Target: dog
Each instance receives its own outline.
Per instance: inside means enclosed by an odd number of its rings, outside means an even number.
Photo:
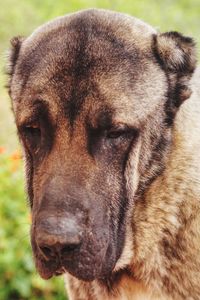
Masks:
[[[176,32],[160,33],[142,21],[124,14],[100,9],[89,9],[58,18],[40,27],[27,38],[16,37],[11,40],[8,91],[10,95],[17,128],[24,154],[27,191],[32,213],[31,242],[36,267],[41,277],[45,279],[64,274],[70,299],[81,300],[124,299],[167,300],[200,299],[200,121],[200,92],[197,85],[200,75],[197,65],[195,45],[193,39]]]

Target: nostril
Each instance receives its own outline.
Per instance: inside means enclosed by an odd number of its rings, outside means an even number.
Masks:
[[[40,248],[39,246],[40,250],[45,257],[48,258],[55,256],[55,252],[52,250],[53,249],[47,246],[40,246]]]
[[[57,256],[62,256],[62,257],[67,255],[73,252],[79,248],[80,244],[81,243],[77,244],[78,243],[64,244],[65,245],[58,243],[55,244],[50,246],[46,245],[39,246],[39,249],[41,253],[47,260],[50,259],[54,258]]]

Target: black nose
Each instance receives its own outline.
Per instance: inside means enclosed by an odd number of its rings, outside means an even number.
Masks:
[[[82,235],[81,226],[77,224],[75,217],[56,217],[52,216],[46,218],[39,221],[36,227],[36,242],[39,249],[42,255],[47,259],[52,259],[56,257],[62,258],[74,251],[78,249],[81,243]]]

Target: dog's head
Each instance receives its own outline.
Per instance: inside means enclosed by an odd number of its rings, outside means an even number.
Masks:
[[[175,32],[160,34],[146,24],[134,18],[122,14],[99,10],[88,10],[60,18],[41,27],[26,39],[16,38],[12,39],[12,51],[10,57],[10,76],[9,89],[20,139],[23,145],[26,168],[27,188],[31,206],[33,219],[31,234],[32,246],[37,268],[42,277],[46,278],[67,271],[78,278],[85,280],[107,277],[114,269],[124,249],[127,230],[131,229],[131,218],[134,208],[135,198],[140,196],[154,179],[162,172],[170,146],[173,121],[176,113],[182,102],[190,96],[188,83],[195,66],[194,44],[192,40]]]

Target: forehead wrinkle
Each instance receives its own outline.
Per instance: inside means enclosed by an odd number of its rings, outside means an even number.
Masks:
[[[89,124],[92,128],[107,127],[121,123],[130,126],[141,127],[146,116],[148,115],[144,113],[146,112],[146,106],[143,111],[137,109],[137,104],[134,108],[134,102],[138,100],[130,96],[129,93],[125,93],[123,89],[110,89],[110,84],[106,89],[104,84],[102,89],[101,86],[95,82],[95,91],[94,89],[86,96],[82,105],[80,119],[85,120],[86,124]],[[108,78],[112,78],[112,76]]]
[[[121,107],[110,104],[109,104],[105,102],[96,107],[92,105],[88,106],[87,110],[85,110],[83,114],[84,114],[86,122],[85,123],[91,127],[95,129],[107,129],[113,126],[118,126],[116,125],[122,124],[126,125],[130,127],[134,127],[138,128],[142,126],[143,124],[143,120],[136,112],[135,114],[130,110],[130,106],[125,107],[124,105],[121,105]]]
[[[17,124],[19,125],[24,123],[33,122],[45,115],[48,117],[51,122],[55,124],[57,123],[58,115],[58,111],[55,110],[55,104],[53,107],[51,101],[47,101],[41,98],[29,99],[23,98],[20,102],[16,102],[14,108],[16,120]]]

